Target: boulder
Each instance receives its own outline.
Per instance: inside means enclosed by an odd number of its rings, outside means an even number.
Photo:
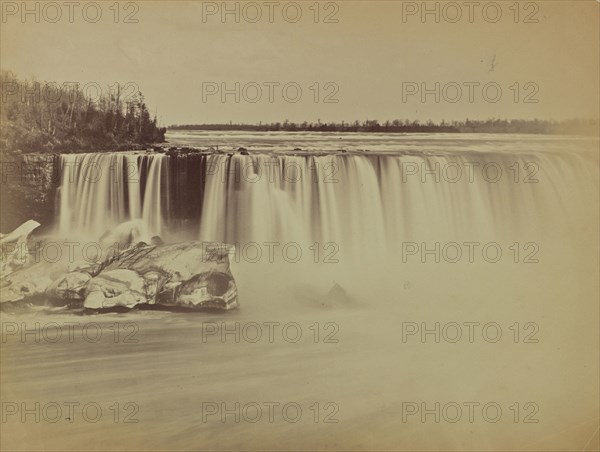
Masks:
[[[141,243],[125,251],[111,261],[97,277],[101,277],[112,271],[125,269],[135,272],[141,280],[145,297],[145,303],[194,308],[232,309],[238,307],[237,288],[230,268],[228,256],[233,250],[232,246],[220,244],[197,242],[183,242],[169,245],[149,245]],[[131,299],[139,299],[136,293]],[[134,291],[141,292],[137,287]],[[96,301],[98,296],[94,295]]]
[[[159,305],[200,309],[208,308],[229,310],[238,307],[236,283],[230,270],[229,255],[234,249],[228,245],[190,241],[173,244],[164,244],[155,237],[153,245],[140,242],[123,250],[118,247],[106,254],[107,258],[98,263],[72,262],[65,258],[57,262],[38,262],[12,272],[0,280],[0,302],[10,302],[29,301],[33,299],[60,301],[66,306],[73,307],[83,301],[83,307],[97,310],[118,307],[132,308],[138,305]]]

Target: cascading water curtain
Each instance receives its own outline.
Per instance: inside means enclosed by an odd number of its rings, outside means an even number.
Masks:
[[[209,241],[237,242],[258,241],[337,242],[349,251],[375,253],[392,248],[401,241],[435,238],[453,240],[483,236],[513,235],[543,227],[544,223],[566,221],[584,207],[572,202],[567,206],[556,206],[561,193],[573,192],[580,182],[576,174],[587,171],[586,158],[575,154],[567,161],[553,153],[537,153],[526,156],[526,160],[544,170],[545,184],[516,182],[514,173],[505,173],[495,182],[490,182],[490,160],[505,170],[524,158],[522,154],[504,152],[500,154],[477,153],[428,155],[400,154],[295,156],[262,154],[248,155],[179,155],[118,153],[62,155],[60,159],[61,174],[59,226],[62,236],[90,235],[98,237],[120,223],[131,220],[139,220],[145,239],[179,233],[187,224],[191,238]],[[570,209],[571,215],[559,214],[561,208]]]

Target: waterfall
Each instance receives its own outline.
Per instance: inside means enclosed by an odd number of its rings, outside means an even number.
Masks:
[[[60,233],[64,236],[89,235],[98,236],[125,220],[141,221],[146,239],[158,234],[166,240],[172,237],[228,242],[334,242],[355,253],[371,252],[376,255],[406,240],[531,240],[541,231],[551,228],[557,236],[585,219],[586,202],[598,189],[596,155],[577,151],[571,153],[507,151],[497,152],[438,152],[301,154],[255,153],[249,155],[214,153],[192,153],[173,156],[157,153],[114,153],[61,155],[60,162],[62,173],[58,219]]]
[[[60,233],[63,237],[99,237],[108,230],[128,220],[142,219],[144,228],[143,237],[161,234],[164,218],[162,201],[162,169],[165,161],[162,155],[152,156],[142,156],[124,153],[106,153],[104,154],[65,154],[60,157],[61,177],[58,224]]]
[[[162,172],[165,160],[162,154],[150,157],[144,155],[143,160],[149,160],[147,167],[147,176],[146,189],[143,194],[143,201],[142,218],[146,233],[146,235],[161,235],[164,219],[161,187],[162,185]]]

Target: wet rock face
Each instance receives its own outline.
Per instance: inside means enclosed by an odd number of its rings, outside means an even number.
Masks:
[[[59,156],[55,154],[28,154],[10,153],[3,156],[2,162],[4,178],[1,182],[2,196],[2,202],[0,206],[0,231],[12,230],[32,217],[43,224],[50,224],[54,218],[55,210],[55,197],[60,181],[60,171],[58,162]]]

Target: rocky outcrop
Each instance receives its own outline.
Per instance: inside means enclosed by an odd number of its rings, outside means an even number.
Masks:
[[[28,218],[32,218],[42,224],[49,224],[54,220],[56,192],[60,183],[59,154],[22,154],[15,151],[2,156],[0,164],[2,171],[2,180],[0,181],[2,193],[2,201],[0,205],[0,231],[10,230],[25,222]]]
[[[140,307],[154,305],[195,309],[217,309],[228,310],[238,307],[236,284],[230,269],[228,257],[232,250],[231,246],[191,241],[165,245],[157,237],[151,245],[140,241],[114,253],[106,253],[107,259],[92,265],[62,261],[45,262],[41,261],[4,274],[0,283],[0,306],[4,307],[6,303],[26,302],[41,299],[53,300],[53,305],[59,305],[97,310]],[[23,231],[29,230],[24,226]]]
[[[93,287],[96,292],[87,296],[84,305],[91,308],[98,305],[101,291],[105,297],[101,307],[117,302],[122,306],[143,303],[194,308],[232,309],[237,307],[237,288],[230,268],[228,256],[233,247],[217,244],[210,244],[199,242],[185,242],[176,244],[156,245],[139,244],[128,249],[114,258],[97,277],[92,280],[89,287]],[[119,298],[118,301],[108,300],[107,293]],[[121,270],[129,270],[130,273],[113,273]],[[143,294],[145,301],[133,301],[141,299]],[[110,277],[110,281],[106,281],[106,275]]]

